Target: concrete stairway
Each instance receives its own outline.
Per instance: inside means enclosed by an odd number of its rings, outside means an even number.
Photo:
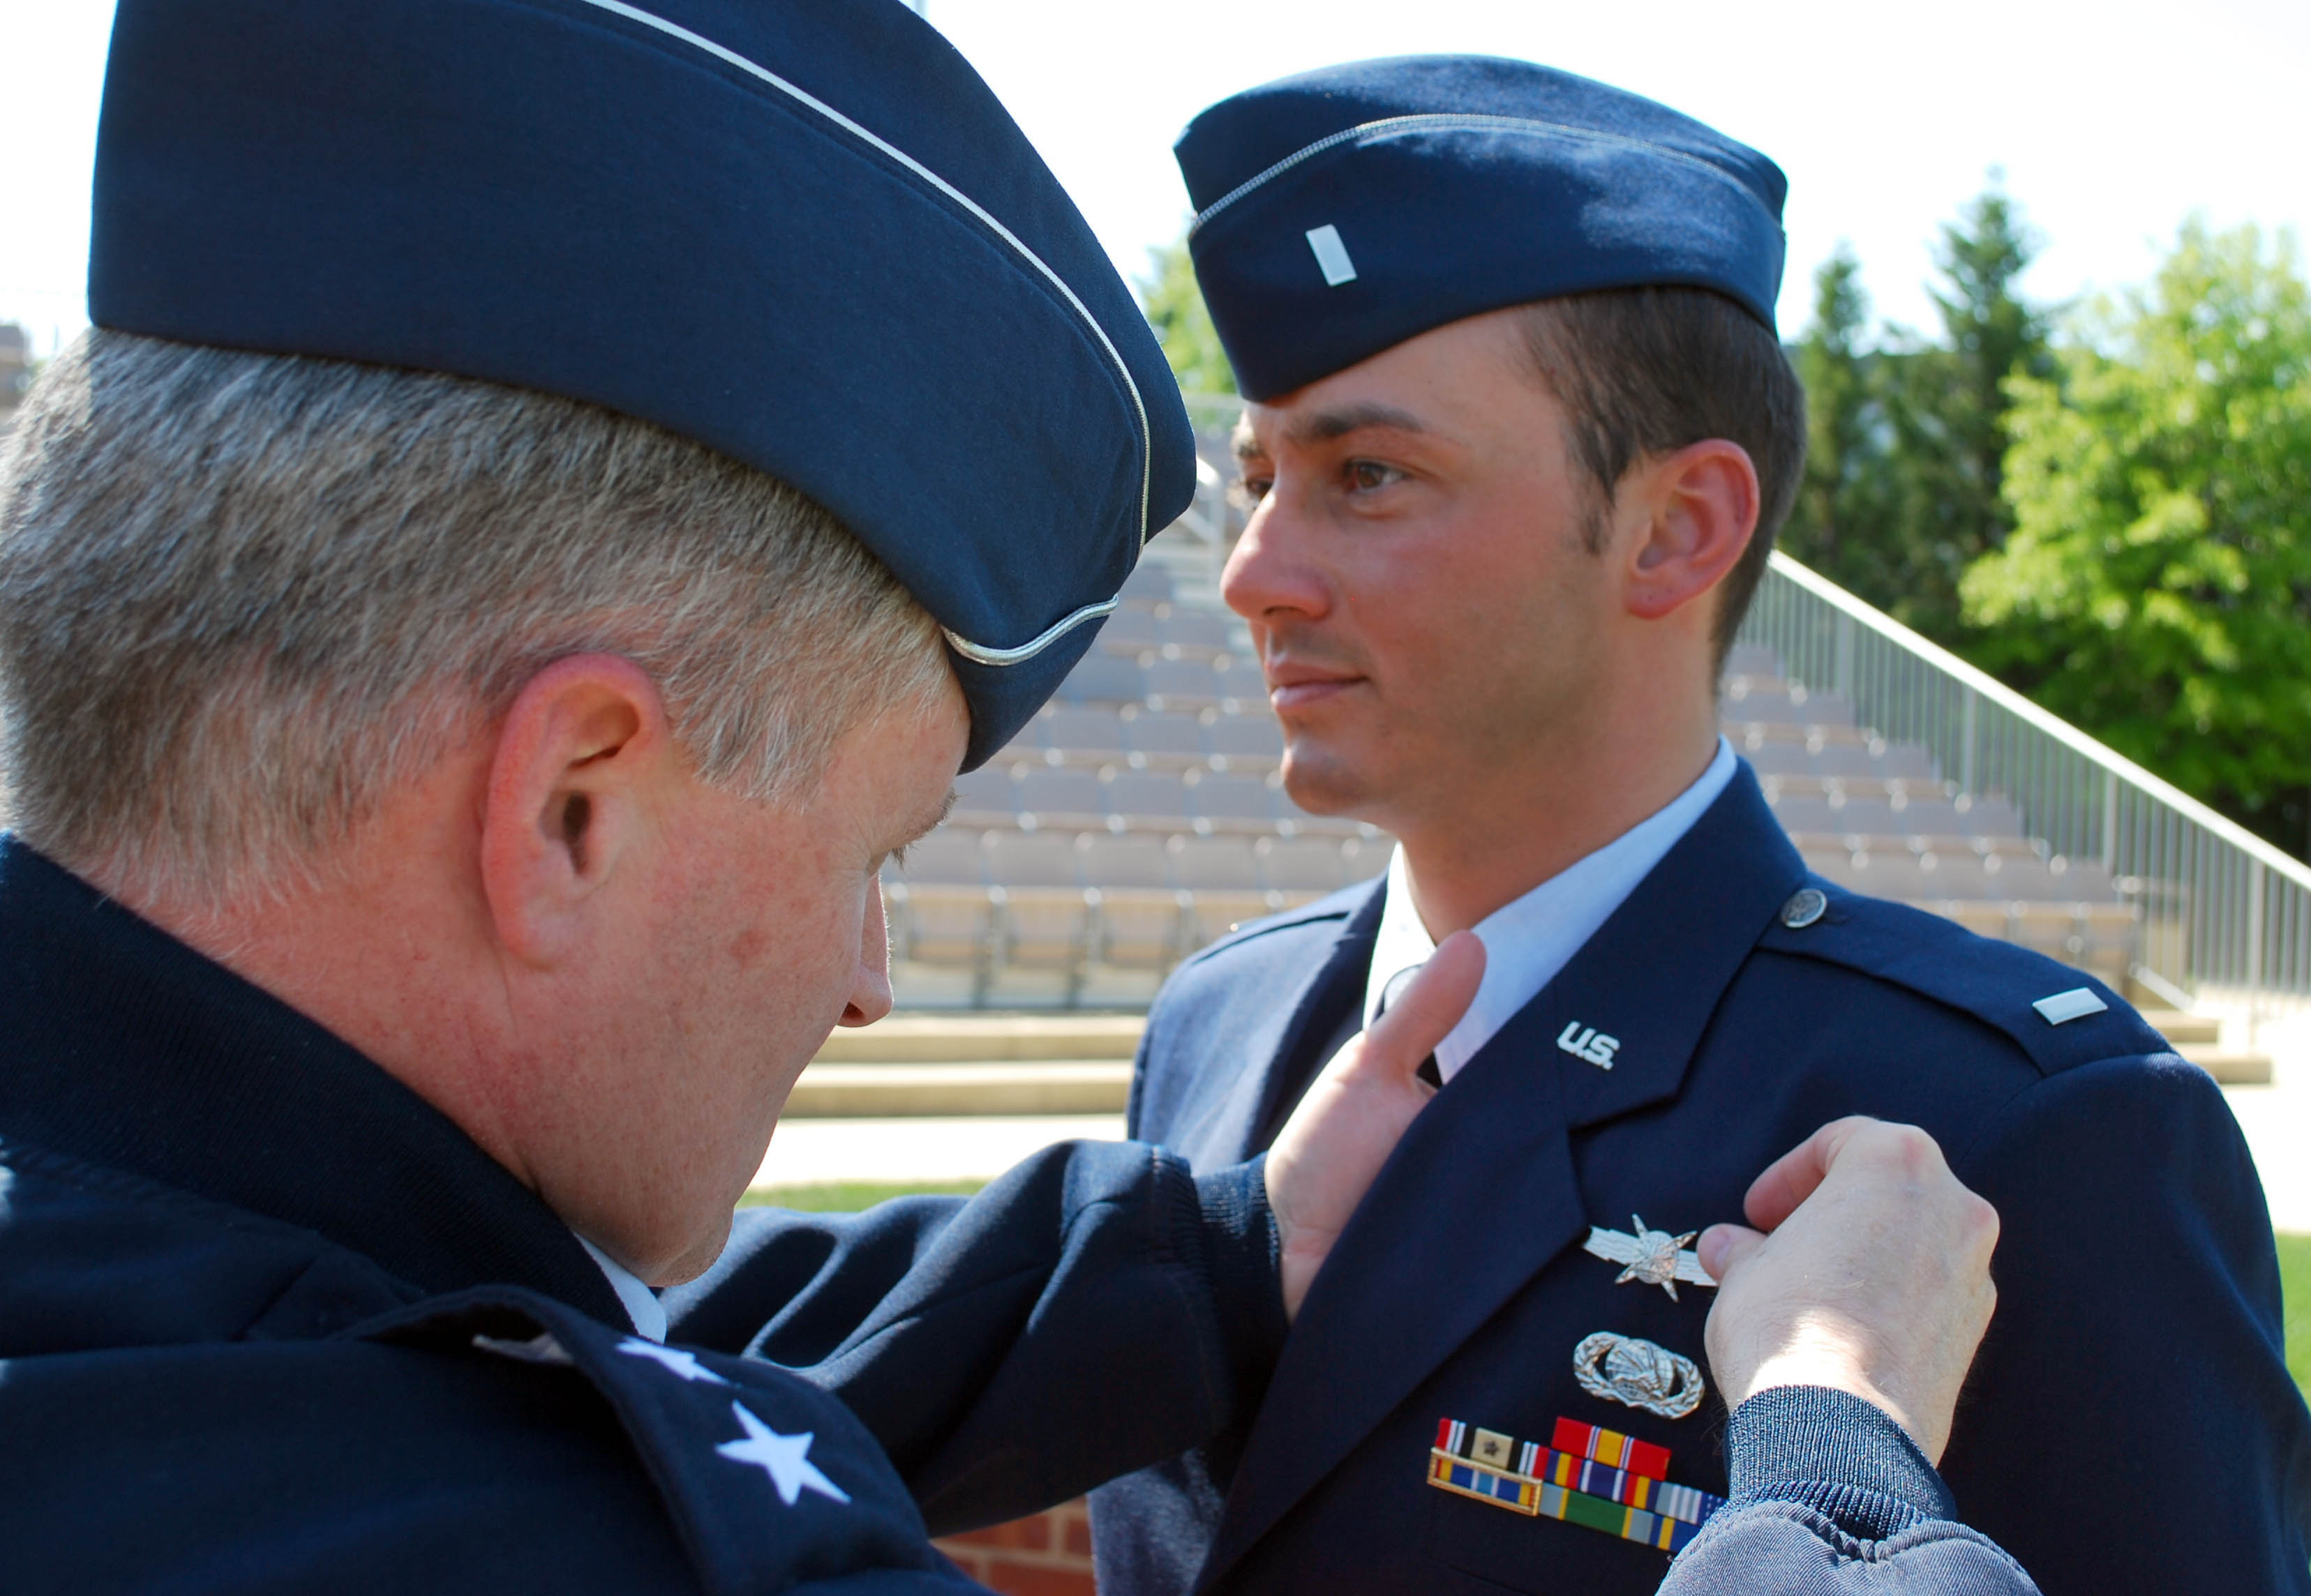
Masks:
[[[866,1028],[836,1030],[798,1080],[786,1108],[787,1117],[857,1118],[1121,1114],[1127,1106],[1133,1054],[1144,1025],[1143,1016],[1069,1012],[1025,1014],[900,1012]]]
[[[2273,1063],[2269,1054],[2257,1050],[2227,1047],[2221,1043],[2219,1021],[2215,1019],[2192,1016],[2168,1007],[2154,1006],[2146,994],[2138,993],[2134,996],[2143,1018],[2163,1035],[2181,1056],[2206,1070],[2223,1085],[2267,1085],[2272,1080]]]
[[[945,1014],[919,1012],[897,1013],[871,1027],[836,1032],[798,1080],[786,1112],[792,1118],[949,1117],[1120,1114],[1127,1107],[1132,1056],[1145,1021],[1139,1015],[1057,1012]],[[2272,1061],[2265,1054],[2224,1047],[2217,1020],[2191,1016],[2169,1008],[2143,1007],[2143,1015],[2186,1058],[2228,1086],[2269,1083]]]

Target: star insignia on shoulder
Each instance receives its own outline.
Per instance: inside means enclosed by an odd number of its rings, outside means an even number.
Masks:
[[[806,1489],[847,1505],[850,1497],[808,1461],[807,1453],[815,1438],[813,1431],[784,1436],[761,1421],[743,1404],[734,1401],[731,1410],[746,1434],[744,1439],[717,1444],[717,1453],[735,1462],[764,1470],[785,1505],[794,1505]]]
[[[693,1353],[629,1336],[620,1342],[617,1349],[621,1353],[654,1361],[684,1381],[728,1385],[728,1381],[700,1363]]]
[[[1713,1288],[1717,1284],[1701,1267],[1696,1253],[1687,1250],[1699,1232],[1676,1235],[1646,1227],[1640,1216],[1632,1215],[1634,1235],[1592,1226],[1583,1249],[1596,1257],[1625,1265],[1615,1284],[1635,1281],[1660,1286],[1673,1301],[1678,1300],[1677,1281]]]

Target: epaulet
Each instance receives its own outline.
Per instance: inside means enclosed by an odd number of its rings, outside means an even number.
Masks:
[[[2013,944],[1983,937],[1940,915],[1888,901],[1852,894],[1816,876],[1760,938],[1759,948],[1851,968],[1972,1015],[2007,1034],[2045,1075],[2104,1059],[2171,1052],[2171,1045],[2122,998],[2091,976]],[[1809,916],[1804,891],[1818,891],[1826,900],[1818,913]]]
[[[1288,910],[1232,926],[1227,932],[1182,962],[1182,969],[1200,965],[1257,939],[1316,923],[1343,921],[1353,915],[1376,888],[1376,882],[1367,880]]]

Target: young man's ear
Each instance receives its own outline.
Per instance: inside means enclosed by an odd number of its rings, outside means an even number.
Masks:
[[[597,892],[630,859],[678,762],[662,698],[649,675],[622,655],[586,655],[560,660],[540,671],[519,692],[499,726],[486,787],[481,829],[481,868],[484,891],[499,940],[515,958],[542,967],[555,963],[583,938]]]
[[[1730,440],[1709,438],[1659,458],[1641,468],[1641,504],[1649,517],[1647,534],[1633,552],[1625,584],[1625,603],[1630,613],[1646,620],[1662,619],[1713,590],[1740,559],[1755,531],[1761,509],[1757,470],[1744,448]]]

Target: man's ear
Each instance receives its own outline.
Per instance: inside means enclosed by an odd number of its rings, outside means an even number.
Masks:
[[[1707,439],[1652,461],[1639,469],[1636,507],[1647,516],[1646,535],[1632,552],[1625,580],[1625,603],[1629,612],[1644,620],[1660,620],[1714,589],[1740,559],[1753,535],[1761,508],[1756,469],[1745,449],[1727,439]]]
[[[649,675],[622,656],[596,654],[564,658],[546,667],[523,685],[498,728],[480,820],[483,885],[499,940],[515,958],[541,968],[556,963],[584,938],[597,892],[635,854],[650,828],[650,814],[681,765],[661,697]]]

